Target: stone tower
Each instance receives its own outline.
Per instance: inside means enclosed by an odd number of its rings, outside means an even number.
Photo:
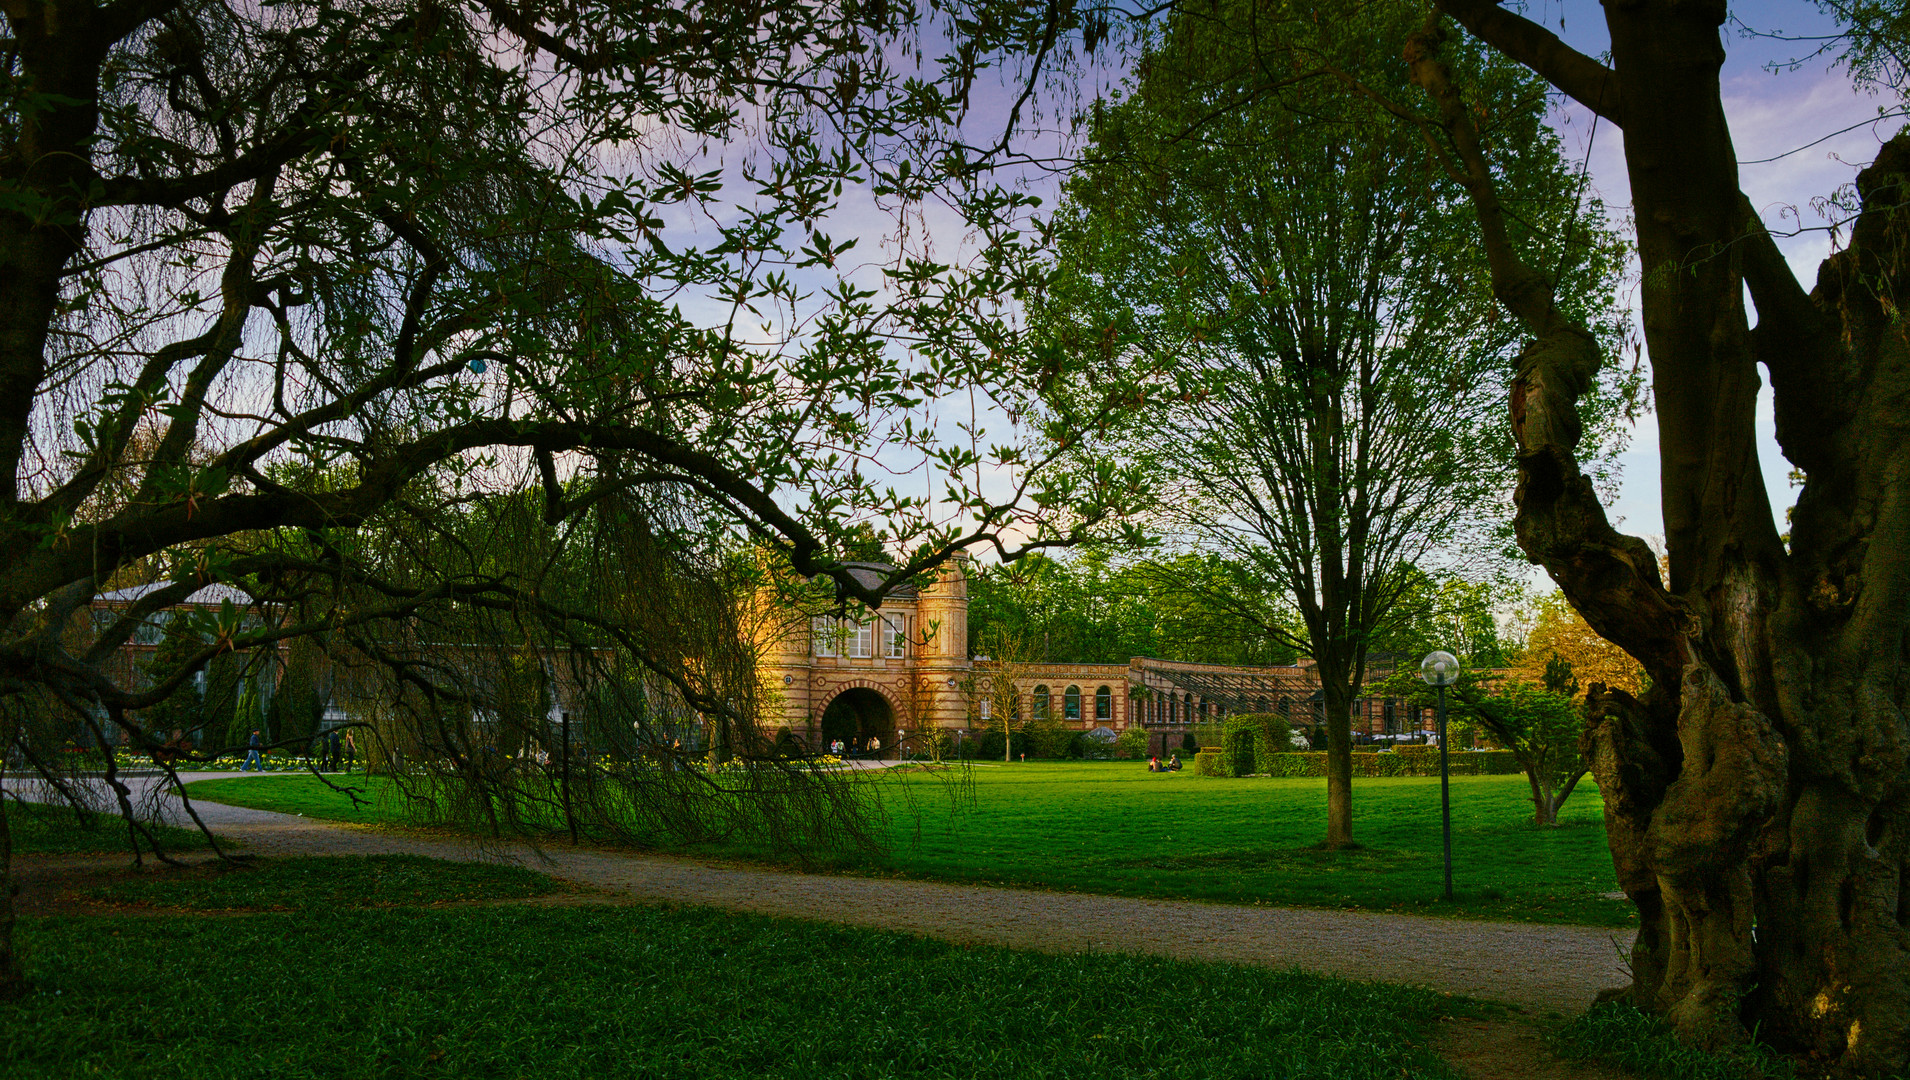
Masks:
[[[966,569],[970,559],[965,552],[957,554],[943,566],[936,580],[921,590],[917,599],[918,639],[914,646],[918,653],[918,699],[924,705],[923,725],[959,730],[968,727],[966,699],[962,686],[970,673],[967,620],[968,600]]]

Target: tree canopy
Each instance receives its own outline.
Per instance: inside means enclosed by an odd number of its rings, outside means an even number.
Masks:
[[[1108,530],[1135,487],[1117,472],[1045,469],[1068,430],[1052,424],[1032,449],[941,423],[937,402],[957,388],[1011,408],[1029,398],[1012,298],[1030,281],[1029,198],[991,177],[1029,113],[1027,91],[1082,41],[1080,16],[1067,7],[772,0],[747,6],[640,2],[559,7],[313,0],[246,6],[179,0],[7,4],[0,58],[0,372],[0,739],[45,764],[73,725],[93,725],[136,749],[156,746],[139,719],[224,654],[278,654],[285,642],[312,638],[382,704],[372,728],[414,769],[436,770],[451,808],[503,830],[549,820],[514,773],[484,766],[529,732],[565,763],[563,799],[571,817],[570,750],[537,714],[562,682],[622,693],[624,732],[667,705],[714,726],[712,746],[755,751],[747,651],[733,632],[739,548],[769,552],[788,578],[824,580],[838,603],[869,603],[968,546],[1007,558]],[[739,815],[732,795],[699,799],[681,771],[630,776],[622,824],[778,833],[786,822],[853,829],[854,799],[802,802],[828,784],[785,763],[755,793],[773,813]],[[198,611],[169,669],[123,679],[108,662],[154,616],[215,582],[243,590],[249,611]],[[876,522],[903,565],[873,584],[845,569],[859,524]],[[73,630],[97,593],[145,582],[159,586]],[[963,223],[965,242],[937,250],[914,226],[926,214]],[[0,988],[18,990],[5,895],[0,881]],[[974,479],[990,467],[1011,472],[1014,492],[984,498]],[[992,92],[1010,103],[981,120],[968,107]],[[908,494],[880,478],[915,468]]]
[[[1270,10],[1252,2],[1177,8],[1151,43],[1126,98],[1093,110],[1083,166],[1072,176],[1055,226],[1058,273],[1043,301],[1044,326],[1059,342],[1105,366],[1144,371],[1143,412],[1103,440],[1114,455],[1143,463],[1157,483],[1165,530],[1179,547],[1221,555],[1235,580],[1208,593],[1265,636],[1316,661],[1325,699],[1330,758],[1328,843],[1351,843],[1349,708],[1365,680],[1368,651],[1411,619],[1429,569],[1474,573],[1504,550],[1512,448],[1502,419],[1517,330],[1498,315],[1474,244],[1466,192],[1425,155],[1419,130],[1395,122],[1383,103],[1409,89],[1396,47],[1422,16],[1412,5],[1359,3],[1326,13]],[[1520,237],[1543,247],[1586,301],[1580,313],[1610,330],[1610,297],[1619,248],[1544,124],[1544,90],[1519,67],[1482,53],[1466,58],[1467,84],[1489,102],[1498,174],[1519,211]],[[1609,432],[1610,393],[1596,425]]]

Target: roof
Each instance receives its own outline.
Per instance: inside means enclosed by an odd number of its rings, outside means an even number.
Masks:
[[[229,600],[235,605],[250,606],[254,601],[249,595],[233,586],[215,583],[201,588],[178,603],[209,606],[219,605]],[[114,604],[132,604],[154,592],[171,586],[173,582],[163,581],[101,593],[95,597],[95,602]]]
[[[885,578],[897,569],[894,565],[880,562],[844,562],[842,565],[856,581],[866,588],[873,589],[880,585]],[[897,598],[916,597],[918,590],[914,585],[905,582],[892,590],[888,595]]]

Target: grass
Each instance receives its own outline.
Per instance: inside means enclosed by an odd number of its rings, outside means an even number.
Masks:
[[[1615,1002],[1596,1006],[1558,1031],[1549,1041],[1561,1057],[1601,1062],[1624,1070],[1642,1080],[1791,1080],[1796,1074],[1792,1062],[1757,1042],[1722,1054],[1703,1051],[1680,1042],[1662,1019],[1645,1014],[1628,1004]]]
[[[1528,787],[1521,776],[1456,777],[1452,782],[1455,901],[1444,902],[1437,778],[1365,778],[1354,781],[1355,833],[1363,848],[1333,853],[1316,847],[1324,832],[1324,779],[1204,778],[1187,773],[1149,774],[1140,763],[1029,762],[973,768],[973,803],[956,802],[942,775],[900,772],[887,781],[889,853],[871,860],[846,861],[841,868],[861,873],[1146,897],[1389,911],[1486,919],[1625,927],[1634,923],[1630,904],[1605,897],[1617,888],[1602,827],[1602,805],[1595,787],[1583,781],[1563,811],[1561,828],[1540,831],[1529,825]],[[377,777],[367,782],[374,804],[362,810],[309,777],[204,780],[190,787],[194,797],[337,820],[402,822],[403,812]]]
[[[0,1074],[15,1079],[80,1077],[299,1080],[306,1077],[637,1078],[797,1078],[960,1077],[1350,1080],[1457,1079],[1430,1049],[1431,1024],[1466,1004],[1428,991],[1255,968],[1100,954],[1060,957],[994,948],[970,949],[893,933],[693,909],[502,907],[317,911],[213,919],[181,916],[134,919],[70,916],[21,920],[19,934],[34,993],[0,1008]]]
[[[560,884],[547,875],[516,866],[491,863],[451,862],[411,855],[276,858],[232,866],[214,864],[185,871],[165,871],[97,888],[87,896],[124,905],[222,911],[319,911],[530,898],[558,891]]]
[[[70,807],[6,799],[4,809],[14,854],[130,854],[131,848],[127,826],[117,814],[77,813]],[[204,848],[207,842],[198,830],[162,825],[151,825],[163,849],[170,852]]]

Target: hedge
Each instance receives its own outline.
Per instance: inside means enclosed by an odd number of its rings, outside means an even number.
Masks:
[[[1261,763],[1280,753],[1291,752],[1290,727],[1285,717],[1274,714],[1233,714],[1224,719],[1222,751],[1219,763],[1219,775],[1232,777],[1249,775],[1264,771]]]
[[[1353,775],[1367,777],[1436,776],[1440,773],[1438,753],[1355,752],[1351,754]],[[1522,772],[1514,753],[1502,750],[1490,751],[1458,751],[1450,754],[1450,775],[1514,775]],[[1266,774],[1277,777],[1310,777],[1326,775],[1326,754],[1322,752],[1291,752],[1271,755],[1266,759],[1255,761]]]

